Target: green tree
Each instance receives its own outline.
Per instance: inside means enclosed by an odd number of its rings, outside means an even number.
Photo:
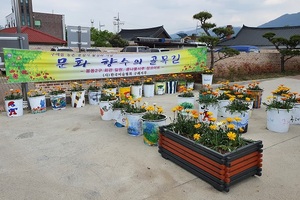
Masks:
[[[129,44],[128,43],[128,42],[124,40],[118,35],[113,33],[106,30],[102,31],[96,29],[92,27],[91,30],[91,39],[94,43],[93,46],[102,47],[123,47]]]
[[[217,24],[208,22],[208,20],[212,18],[212,14],[208,12],[203,11],[196,14],[192,18],[199,20],[204,33],[202,36],[200,36],[198,40],[202,42],[206,43],[211,55],[210,69],[213,69],[215,63],[223,59],[234,56],[239,54],[239,51],[236,50],[228,47],[222,49],[218,54],[218,59],[215,59],[214,54],[214,49],[220,41],[224,39],[228,36],[234,34],[234,32],[231,28],[227,27],[216,27],[216,25]],[[214,37],[212,34],[213,32],[215,35]],[[210,31],[211,29],[212,33]]]
[[[300,50],[296,48],[300,43],[300,35],[293,35],[288,39],[281,37],[274,37],[277,35],[274,33],[270,32],[263,34],[263,37],[267,39],[274,45],[276,49],[280,54],[281,72],[285,72],[285,65],[286,61],[296,56],[299,56],[300,54]]]

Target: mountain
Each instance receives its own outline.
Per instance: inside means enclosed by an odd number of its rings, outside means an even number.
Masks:
[[[277,18],[259,26],[257,26],[261,28],[272,27],[276,27],[293,26],[300,26],[300,12],[292,14],[285,14]]]
[[[300,26],[300,12],[292,14],[285,14],[275,19],[258,26],[260,28],[271,27],[275,27],[294,26]],[[179,38],[178,33],[185,33],[190,36],[193,34],[200,35],[203,31],[202,29],[198,29],[196,33],[196,30],[182,31],[172,34],[170,36],[175,39],[175,38]],[[242,27],[233,27],[235,34],[233,35],[236,35],[238,33],[241,28]]]

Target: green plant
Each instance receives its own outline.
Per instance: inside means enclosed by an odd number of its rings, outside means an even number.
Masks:
[[[177,81],[178,79],[178,75],[176,74],[168,74],[167,77],[167,81]]]
[[[105,79],[104,84],[102,86],[103,89],[116,88],[118,87],[118,84],[116,80],[110,79]]]
[[[10,91],[5,93],[5,95],[4,99],[7,100],[12,100],[21,99],[23,98],[21,92],[21,90],[19,89],[10,89]]]
[[[33,89],[28,91],[27,94],[28,97],[33,97],[42,96],[46,94],[42,89],[42,88],[38,89]]]
[[[48,93],[51,95],[56,95],[65,93],[65,90],[62,89],[61,86],[56,86]]]
[[[267,98],[267,102],[263,102],[263,106],[264,105],[266,106],[266,110],[277,109],[287,109],[289,112],[294,106],[295,102],[293,102],[293,98],[291,94],[282,94],[281,98],[275,97],[277,96],[268,96]]]
[[[117,99],[116,101],[112,102],[111,106],[112,104],[112,108],[113,110],[120,109],[125,109],[128,104],[125,100]]]
[[[199,91],[199,97],[197,101],[201,104],[210,105],[214,105],[218,104],[218,92],[213,91],[212,87],[209,85],[202,85],[202,86]]]
[[[71,82],[71,87],[70,91],[83,91],[84,90],[83,87],[81,83],[73,82],[72,84]]]
[[[180,86],[179,89],[179,93],[181,93],[177,96],[182,97],[194,97],[194,94],[192,89],[190,88],[187,89],[185,86]]]
[[[144,79],[144,80],[143,84],[146,85],[150,85],[154,84],[154,83],[153,79],[149,77],[149,78]]]
[[[172,109],[174,114],[174,118],[171,124],[168,125],[167,128],[172,131],[183,136],[214,150],[221,153],[231,152],[240,147],[246,145],[246,143],[239,133],[241,130],[236,128],[232,122],[240,120],[241,119],[226,118],[226,120],[221,122],[217,122],[215,118],[211,117],[208,122],[199,122],[199,113],[195,110],[191,110],[186,113],[181,106],[177,106]]]
[[[130,113],[141,113],[146,112],[146,103],[141,103],[141,98],[135,99],[132,98],[132,96],[129,96],[127,100],[128,103],[124,110],[125,112]]]
[[[163,119],[166,117],[162,114],[163,112],[163,108],[160,106],[156,106],[155,102],[153,105],[150,105],[146,107],[146,112],[143,116],[143,119],[150,120],[158,120]]]
[[[138,86],[143,84],[142,83],[142,82],[140,78],[138,77],[134,78],[132,81],[132,85]]]
[[[201,72],[201,74],[213,74],[214,70],[215,69],[209,69],[208,67],[204,67],[204,68]]]
[[[259,82],[255,81],[252,81],[252,83],[249,83],[248,86],[247,90],[264,90],[259,86]]]
[[[290,88],[285,86],[285,85],[282,84],[278,86],[277,89],[273,90],[272,93],[274,95],[280,95],[278,96],[285,94],[289,94],[290,92]]]
[[[187,83],[189,83],[194,82],[194,78],[192,74],[186,74],[185,77]]]
[[[110,101],[117,100],[116,94],[113,92],[106,90],[102,90],[101,94],[100,101]]]
[[[248,104],[248,102],[239,100],[233,97],[229,99],[230,101],[230,102],[226,107],[225,105],[226,111],[229,111],[232,115],[232,113],[237,112],[242,113],[248,110],[249,110],[250,101]]]
[[[89,80],[91,81],[87,81],[88,87],[88,91],[98,91],[102,88],[100,88],[100,83],[96,82],[98,81],[93,81]]]
[[[130,81],[124,78],[120,79],[119,83],[119,87],[129,87],[131,85]]]

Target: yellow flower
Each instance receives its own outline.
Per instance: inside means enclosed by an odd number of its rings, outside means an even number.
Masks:
[[[201,126],[201,124],[199,123],[197,124],[195,124],[194,127],[196,128],[200,128]]]
[[[237,122],[240,122],[241,120],[241,118],[237,117],[236,117],[233,119]]]
[[[201,138],[200,134],[197,133],[193,135],[194,140],[199,140]]]
[[[212,130],[216,130],[217,128],[218,127],[214,124],[212,125],[211,125],[208,127]]]
[[[235,125],[233,124],[229,124],[228,123],[227,128],[232,129],[236,128],[235,127]]]
[[[233,119],[229,117],[225,119],[228,121],[226,122],[230,122],[229,123],[233,121]]]
[[[250,101],[252,100],[248,97],[246,97],[245,99],[246,101]]]
[[[236,136],[237,135],[233,132],[229,132],[228,131],[227,136],[229,139],[230,140],[235,140]]]
[[[177,106],[175,107],[173,107],[172,110],[174,112],[178,111],[177,110]]]
[[[243,128],[239,128],[239,130],[242,134],[244,131],[244,129]]]
[[[212,117],[208,119],[210,120],[208,121],[215,122],[217,119],[213,117]]]
[[[206,113],[210,116],[214,115],[213,114],[213,112],[209,111]]]

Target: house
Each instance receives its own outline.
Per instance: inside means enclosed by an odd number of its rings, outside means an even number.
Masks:
[[[24,33],[28,35],[28,41],[30,45],[66,45],[67,43],[67,41],[61,39],[35,29],[34,29],[30,27],[25,26],[21,27],[21,33]],[[13,28],[8,28],[0,30],[0,33],[17,33],[17,28],[15,27],[11,27]]]
[[[276,34],[276,37],[282,37],[288,39],[293,35],[300,35],[300,26],[296,26],[274,27],[268,27],[264,28],[254,27],[250,27],[243,25],[243,26],[237,34],[236,36],[225,40],[219,43],[218,46],[226,46],[245,45],[249,45],[266,48],[270,47],[274,47],[275,46],[271,43],[265,38],[263,36],[265,33],[272,32]]]

